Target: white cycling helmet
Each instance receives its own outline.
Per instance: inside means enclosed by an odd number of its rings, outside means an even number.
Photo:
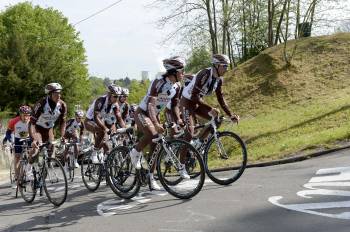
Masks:
[[[122,93],[122,89],[121,87],[114,84],[112,84],[108,86],[108,92],[113,95],[121,95]]]
[[[61,92],[62,88],[63,89],[61,85],[58,83],[50,83],[46,85],[45,88],[45,94],[49,94],[53,92]]]
[[[168,71],[170,70],[174,70],[183,69],[186,64],[185,61],[185,59],[179,56],[175,56],[168,59],[163,60],[163,64],[164,68]]]
[[[129,89],[127,88],[122,88],[122,92],[121,95],[123,95],[128,96],[129,94]]]
[[[80,110],[76,110],[78,111],[75,111],[75,115],[76,117],[80,117],[80,118],[84,117],[84,111]]]
[[[214,54],[212,57],[212,64],[221,64],[226,65],[230,64],[230,60],[228,56],[223,54]]]

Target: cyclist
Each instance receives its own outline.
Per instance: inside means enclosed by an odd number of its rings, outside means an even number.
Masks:
[[[179,107],[179,100],[181,96],[182,89],[181,82],[178,82],[174,84],[176,92],[175,92],[174,96],[171,101],[168,102],[165,108],[165,118],[168,124],[172,123],[176,123],[178,126],[183,127],[184,127],[184,124],[182,119],[181,119]],[[174,136],[178,131],[177,127],[173,128],[170,128],[170,136]]]
[[[199,116],[208,120],[218,115],[219,110],[208,105],[203,101],[203,97],[206,96],[211,95],[213,91],[215,91],[217,99],[221,107],[224,111],[230,118],[234,122],[239,122],[239,116],[231,112],[225,101],[223,92],[222,88],[223,82],[223,76],[227,71],[228,66],[230,62],[229,58],[225,55],[219,54],[214,54],[212,57],[212,66],[208,68],[202,70],[197,73],[191,81],[184,89],[182,93],[182,97],[180,103],[182,113],[186,126],[186,140],[189,141],[192,139],[194,132],[194,116],[198,115]]]
[[[14,132],[14,153],[15,176],[15,180],[17,180],[19,172],[19,163],[23,149],[23,145],[30,145],[30,142],[26,141],[29,137],[28,125],[29,123],[31,112],[32,111],[30,107],[26,105],[24,105],[19,108],[19,112],[20,116],[16,117],[15,119],[10,121],[9,125],[9,129]]]
[[[127,119],[129,114],[129,105],[127,101],[127,100],[129,93],[129,89],[125,88],[122,88],[121,94],[118,99],[118,102],[122,118],[125,123]]]
[[[135,116],[134,118],[135,112],[138,106],[136,105],[138,104],[131,104],[129,109],[129,113],[127,118],[125,122],[126,122],[126,124],[131,126],[135,128],[136,130],[137,128],[135,121]]]
[[[64,138],[73,142],[73,143],[77,143],[80,141],[82,141],[82,137],[85,129],[84,124],[82,120],[84,116],[84,112],[82,110],[79,110],[75,111],[75,118],[73,118],[67,121],[66,126],[66,132]],[[79,168],[80,167],[77,161],[79,153],[79,148],[78,144],[74,144],[74,152],[75,156],[74,163],[75,168]],[[68,151],[68,147],[67,147],[64,153],[64,157],[65,163],[64,168],[67,173],[68,171],[68,165],[67,161]],[[79,133],[79,138],[78,135],[78,130],[80,130]]]
[[[117,102],[119,96],[122,92],[120,87],[113,84],[108,86],[108,90],[107,94],[100,97],[95,100],[90,106],[87,112],[85,123],[85,128],[89,131],[93,133],[95,138],[94,150],[91,158],[93,163],[100,163],[97,153],[102,147],[106,155],[109,149],[107,145],[104,140],[110,132],[115,130],[115,123],[118,122],[118,126],[125,129],[125,124],[121,116],[120,110]]]
[[[151,145],[150,154],[152,154],[156,144],[152,143],[152,139],[157,138],[159,133],[163,133],[164,129],[160,123],[159,114],[164,107],[171,101],[176,101],[175,97],[176,93],[176,82],[179,82],[183,77],[185,63],[183,59],[177,56],[162,61],[166,71],[166,73],[152,81],[146,95],[141,102],[135,113],[135,121],[139,130],[143,133],[143,137],[141,137],[139,141],[130,153],[131,160],[136,169],[141,169],[141,164],[142,150],[149,144]],[[153,174],[155,168],[155,164],[151,167],[150,174],[150,180],[151,188],[158,190],[161,189],[154,179]],[[179,173],[182,177],[188,179],[190,178],[185,168],[185,164],[182,164]],[[173,108],[179,108],[175,103]]]
[[[13,129],[11,125],[15,124],[14,123],[14,121],[18,121],[20,117],[18,112],[16,115],[16,116],[8,121],[7,129],[5,133],[5,136],[3,140],[3,146],[6,145],[7,142],[12,143],[13,143],[12,133],[14,129]]]
[[[37,102],[34,108],[29,124],[29,133],[32,140],[32,152],[29,153],[28,161],[32,165],[34,156],[38,153],[38,145],[41,143],[54,142],[54,132],[53,128],[57,123],[61,125],[60,126],[61,141],[64,141],[64,136],[65,132],[66,122],[67,107],[65,102],[61,98],[61,92],[63,88],[59,83],[50,83],[45,86],[45,92],[46,96]],[[48,147],[48,153],[50,157],[53,152],[53,146],[51,143]],[[31,169],[31,165],[27,165],[27,172],[29,175],[32,174]]]

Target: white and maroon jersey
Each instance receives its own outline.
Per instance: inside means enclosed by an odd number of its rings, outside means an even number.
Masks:
[[[145,97],[142,100],[139,106],[142,110],[147,112],[148,110],[148,101],[150,96],[156,97],[157,98],[156,102],[156,106],[155,109],[157,114],[159,114],[164,108],[172,99],[176,94],[176,92],[177,84],[172,83],[169,79],[163,76],[161,76],[156,79],[152,81],[150,86]]]
[[[90,106],[87,112],[87,113],[86,117],[90,120],[94,120],[94,112],[100,112],[100,116],[101,118],[106,124],[111,125],[117,122],[117,115],[120,114],[119,107],[117,103],[109,103],[108,99],[108,95],[105,95],[95,100]]]
[[[29,136],[28,126],[29,122],[23,122],[20,118],[20,116],[17,116],[17,117],[11,120],[8,126],[10,130],[12,130],[14,133],[14,137],[17,138],[21,139],[28,138]]]
[[[123,120],[126,121],[129,116],[129,104],[126,102],[122,103],[119,103],[119,107],[121,114]]]
[[[47,129],[53,128],[55,125],[56,121],[60,120],[61,121],[65,120],[66,115],[67,113],[67,109],[66,105],[64,101],[60,100],[56,103],[49,99],[49,97],[45,97],[37,103],[34,109],[34,111],[32,115],[31,120],[32,123],[40,126]]]
[[[66,132],[68,132],[70,134],[76,134],[78,130],[80,130],[80,134],[83,134],[84,129],[84,125],[82,121],[81,122],[77,122],[75,118],[71,118],[73,119],[68,120],[66,124]]]
[[[169,96],[171,99],[172,100],[168,102],[166,106],[167,109],[169,110],[174,109],[172,108],[176,106],[174,104],[175,102],[177,103],[178,101],[175,101],[175,98],[179,99],[181,95],[180,96],[181,90],[181,84],[180,82],[176,82],[174,85],[175,87],[175,91],[172,91],[170,96]]]
[[[182,91],[182,96],[189,100],[191,100],[194,96],[192,95],[197,95],[200,97],[211,95],[213,91],[215,91],[218,85],[218,83],[220,79],[213,77],[213,72],[212,68],[208,68],[203,70],[196,74],[190,82],[184,88],[183,93]]]
[[[215,91],[217,99],[224,112],[230,116],[233,114],[230,111],[224,98],[224,94],[222,90],[223,81],[223,77],[215,78],[213,75],[213,68],[208,68],[202,70],[196,74],[188,85],[184,87],[182,93],[182,97],[183,97],[194,102],[194,106],[201,103],[201,99],[205,96],[211,95]]]

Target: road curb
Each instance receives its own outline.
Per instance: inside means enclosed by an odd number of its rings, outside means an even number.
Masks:
[[[264,162],[259,163],[247,164],[246,168],[264,167],[290,163],[297,162],[320,156],[328,154],[334,152],[350,148],[350,145],[346,145],[346,146],[330,149],[322,151],[315,152],[310,154],[306,154],[292,157],[283,159],[270,161]]]

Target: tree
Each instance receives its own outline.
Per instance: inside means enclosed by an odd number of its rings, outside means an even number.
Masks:
[[[187,61],[186,68],[186,72],[194,73],[204,68],[206,68],[210,66],[210,61],[211,57],[210,53],[206,47],[199,47],[201,48],[196,48],[192,50],[191,54]]]
[[[85,49],[79,35],[64,16],[58,11],[51,8],[45,9],[38,6],[34,6],[30,3],[26,2],[9,7],[4,11],[0,13],[0,89],[0,109],[8,108],[15,111],[20,104],[34,104],[40,97],[44,96],[44,87],[47,83],[54,82],[60,83],[64,87],[63,98],[68,104],[69,109],[72,110],[76,104],[86,105],[88,100],[90,85],[87,78],[88,77],[86,63]]]

